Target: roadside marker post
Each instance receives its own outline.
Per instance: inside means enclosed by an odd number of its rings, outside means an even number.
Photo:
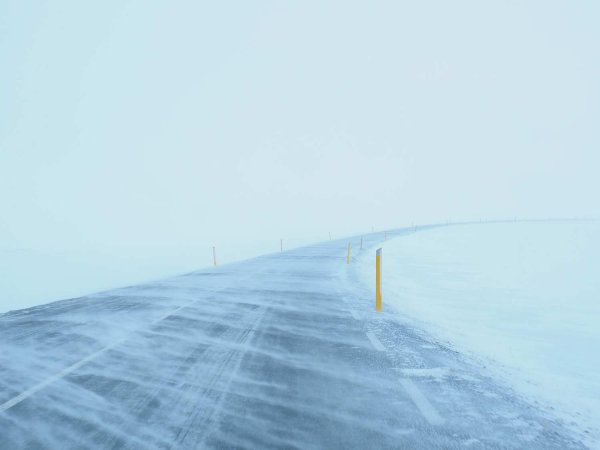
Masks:
[[[363,238],[361,235],[360,247],[361,251],[363,248]]]
[[[280,251],[283,252],[283,239],[280,239]]]
[[[346,260],[347,264],[350,264],[351,254],[351,244],[349,240],[348,245],[347,257]]]
[[[381,280],[381,274],[382,254],[382,250],[380,247],[376,252],[376,308],[376,312],[380,312],[382,308]]]
[[[215,246],[213,246],[213,263],[215,267],[217,266],[216,251]]]

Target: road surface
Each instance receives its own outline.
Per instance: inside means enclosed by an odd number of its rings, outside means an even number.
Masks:
[[[324,448],[400,448],[499,448],[556,449],[583,448],[562,425],[487,375],[485,368],[439,344],[386,308],[378,315],[374,310],[374,287],[359,284],[355,266],[345,264],[347,240],[333,241],[200,271],[161,281],[111,291],[0,315],[0,449],[69,449]],[[362,252],[373,252],[384,234],[366,235]],[[398,236],[411,231],[399,229],[392,234]],[[352,238],[356,250],[361,238]]]

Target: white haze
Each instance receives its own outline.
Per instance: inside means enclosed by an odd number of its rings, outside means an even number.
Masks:
[[[212,264],[212,245],[229,255],[223,261],[278,250],[280,237],[297,243],[327,239],[329,230],[336,236],[416,222],[505,217],[596,216],[599,166],[599,6],[597,2],[531,1],[385,2],[313,1],[291,2],[105,1],[101,2],[4,0],[0,4],[0,264],[4,269],[0,290],[0,311]],[[70,270],[76,265],[85,272],[78,275]],[[67,282],[76,290],[63,292]]]

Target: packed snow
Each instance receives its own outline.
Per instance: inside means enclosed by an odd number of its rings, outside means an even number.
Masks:
[[[592,447],[600,446],[600,282],[598,276],[600,268],[600,224],[594,221],[569,222],[529,222],[461,225],[435,228],[384,242],[382,287],[384,308],[394,307],[400,318],[416,324],[441,341],[482,361],[494,374],[511,384],[516,391],[551,411],[568,426],[581,433]],[[369,251],[359,258],[363,282],[373,284],[374,257]]]

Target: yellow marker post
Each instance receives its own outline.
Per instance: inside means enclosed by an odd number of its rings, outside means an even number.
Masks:
[[[347,260],[347,264],[350,264],[351,252],[351,245],[349,240],[348,245]]]
[[[381,280],[381,272],[382,254],[382,250],[380,247],[376,252],[376,312],[380,312],[382,308]]]
[[[215,246],[213,246],[213,260],[214,266],[217,266],[216,251]]]

